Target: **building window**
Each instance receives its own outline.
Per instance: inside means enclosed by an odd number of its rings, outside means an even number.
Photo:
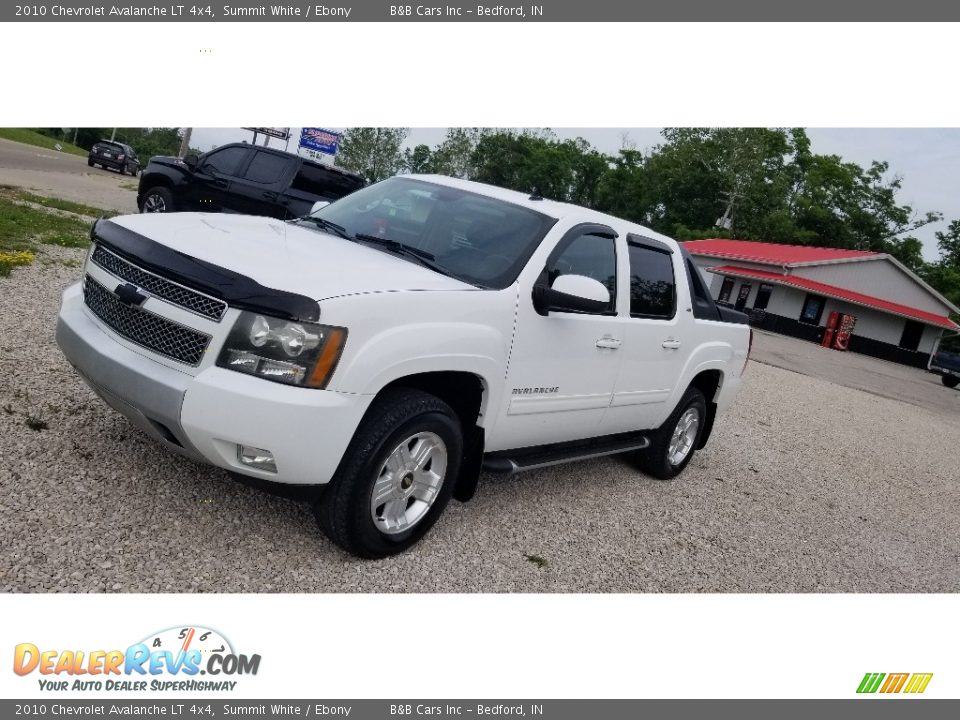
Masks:
[[[924,325],[919,322],[907,320],[898,346],[903,349],[914,351],[918,350],[919,345],[924,329]]]
[[[746,305],[746,304],[753,286],[749,283],[745,283],[741,285],[734,308],[738,311],[742,311]]]
[[[729,304],[735,282],[733,278],[729,277],[724,277],[721,289],[718,298],[718,302]]]
[[[799,321],[807,324],[818,325],[822,315],[825,303],[825,299],[819,295],[808,294],[804,302]]]
[[[764,310],[766,309],[773,290],[773,286],[768,284],[761,284],[759,288],[757,296],[755,300],[754,307],[755,310]]]

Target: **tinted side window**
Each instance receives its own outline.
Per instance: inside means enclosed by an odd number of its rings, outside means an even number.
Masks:
[[[273,184],[279,181],[288,166],[290,159],[279,155],[265,152],[258,152],[244,174],[245,179],[262,184]]]
[[[583,234],[572,240],[548,266],[548,279],[551,287],[558,276],[572,274],[583,275],[601,282],[610,292],[611,299],[606,312],[615,311],[616,287],[616,252],[613,238],[592,234]]]
[[[307,193],[331,199],[338,199],[358,189],[361,185],[360,181],[355,178],[326,170],[311,164],[304,163],[294,179],[291,188]]]
[[[208,155],[204,160],[204,168],[208,168],[222,174],[231,175],[235,175],[238,167],[248,152],[247,148],[237,147],[231,147],[215,151]]]
[[[675,283],[672,258],[671,254],[635,244],[629,242],[630,279],[631,283],[631,315],[636,317],[659,318],[673,318],[675,311]]]

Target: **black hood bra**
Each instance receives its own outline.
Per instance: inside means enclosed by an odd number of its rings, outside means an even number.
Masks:
[[[303,295],[263,286],[247,276],[177,251],[106,219],[100,219],[93,225],[90,238],[138,266],[188,287],[226,301],[232,307],[266,314],[287,320],[318,321],[320,313],[318,301]]]

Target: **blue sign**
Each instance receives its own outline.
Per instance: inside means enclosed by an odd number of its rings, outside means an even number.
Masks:
[[[336,154],[341,135],[335,132],[320,128],[302,128],[299,146],[324,154],[332,155]]]

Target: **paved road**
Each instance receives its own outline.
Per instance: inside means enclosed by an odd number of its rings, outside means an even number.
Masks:
[[[40,194],[88,204],[100,208],[126,213],[137,213],[135,187],[139,179],[96,167],[88,167],[86,158],[0,139],[0,184],[18,186]]]
[[[960,389],[949,389],[942,385],[940,377],[929,372],[851,352],[840,352],[822,347],[814,343],[756,330],[751,358],[757,362],[788,370],[880,396],[955,416],[960,410]]]

